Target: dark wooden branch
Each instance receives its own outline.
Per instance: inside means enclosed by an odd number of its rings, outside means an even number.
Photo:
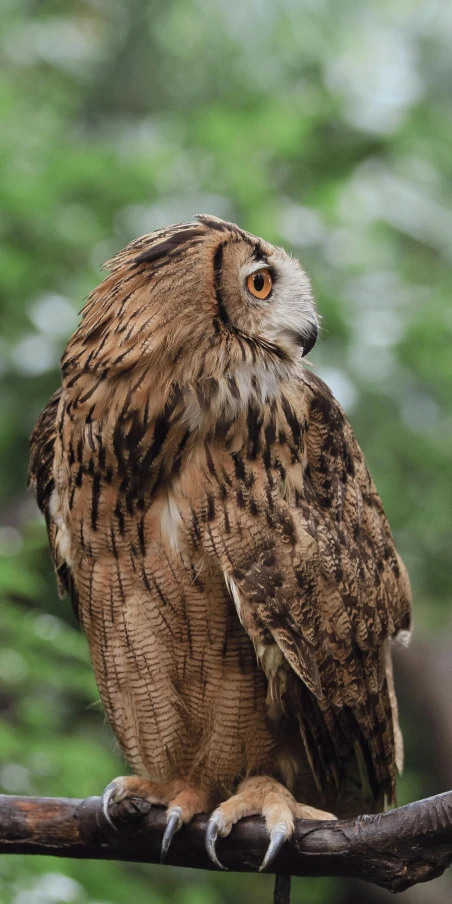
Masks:
[[[271,871],[298,876],[343,876],[364,879],[395,892],[402,891],[412,885],[438,877],[452,863],[452,791],[375,816],[364,816],[348,821],[329,822],[298,821],[293,838],[284,846]],[[100,808],[100,798],[72,799],[23,797],[0,795],[0,853],[43,854],[68,857],[158,863],[165,818],[164,810],[150,807],[142,801],[124,802],[116,806],[114,816],[119,828],[116,832],[106,823]],[[218,853],[225,865],[236,871],[255,871],[261,862],[268,842],[263,820],[251,817],[238,824],[227,839],[218,839]],[[172,843],[167,862],[173,865],[206,869],[214,869],[205,852],[204,837],[207,817],[200,816],[176,835]]]

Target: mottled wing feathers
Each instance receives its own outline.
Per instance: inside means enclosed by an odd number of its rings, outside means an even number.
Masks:
[[[225,460],[221,466],[220,498],[210,502],[207,518],[215,511],[215,516],[208,521],[206,543],[208,549],[219,557],[222,569],[231,588],[235,588],[233,596],[240,619],[258,649],[275,641],[292,667],[315,695],[320,697],[322,693],[315,652],[322,642],[320,620],[312,604],[312,598],[301,603],[302,594],[299,583],[306,568],[302,561],[300,536],[292,532],[290,508],[280,495],[276,485],[270,487],[257,468],[244,467],[243,485],[238,487],[233,465]],[[245,482],[252,479],[252,487],[246,488]]]
[[[52,516],[52,495],[55,487],[54,468],[55,443],[58,430],[58,410],[63,390],[60,388],[51,398],[49,402],[37,420],[30,439],[30,458],[28,479],[29,485],[33,487],[39,507],[45,516],[47,529],[56,574],[58,589],[61,595],[68,593],[71,597],[74,611],[77,616],[78,607],[77,596],[68,564],[61,556],[56,545],[57,526]]]
[[[363,454],[341,409],[328,388],[319,378],[307,373],[304,381],[312,394],[309,415],[309,428],[306,434],[308,470],[305,476],[307,504],[315,500],[315,505],[309,506],[310,516],[315,519],[326,576],[337,582],[358,645],[364,650],[380,645],[386,637],[409,630],[411,615],[411,597],[408,576],[395,547],[392,535],[374,484],[367,468]]]
[[[203,486],[207,483],[210,491],[200,516],[206,520],[205,545],[210,554],[218,556],[241,621],[253,641],[262,663],[270,679],[276,658],[267,651],[275,642],[290,665],[316,699],[317,741],[312,718],[309,726],[311,748],[325,756],[327,734],[334,741],[335,758],[348,755],[357,743],[375,795],[381,787],[391,799],[394,793],[395,753],[393,719],[386,675],[385,641],[410,625],[410,593],[406,572],[396,552],[390,530],[362,454],[342,411],[323,382],[307,372],[278,402],[268,406],[260,418],[250,409],[246,416],[254,431],[240,448],[233,425],[223,443],[209,442]],[[281,669],[280,682],[283,688],[287,679]]]
[[[57,429],[57,411],[62,392],[61,387],[51,398],[47,405],[38,418],[30,438],[30,455],[28,479],[29,485],[34,488],[38,505],[48,521],[49,513],[50,498],[54,485],[53,467],[54,455],[54,448]]]

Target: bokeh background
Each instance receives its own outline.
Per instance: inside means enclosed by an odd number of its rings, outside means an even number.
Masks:
[[[99,265],[132,238],[166,224],[190,219],[197,211],[218,214],[295,252],[311,275],[323,320],[322,338],[310,358],[344,405],[367,457],[413,582],[416,628],[411,648],[396,656],[397,679],[406,745],[406,770],[399,787],[401,803],[452,788],[452,271],[451,139],[452,5],[448,0],[219,0],[1,0],[0,167],[1,418],[0,637],[0,791],[81,797],[98,793],[123,767],[99,704],[86,646],[67,602],[58,600],[42,521],[26,486],[28,439],[34,420],[59,382],[58,361],[86,294],[100,280]],[[0,904],[164,904],[224,904],[271,901],[272,879],[112,863],[3,856],[0,860]],[[294,881],[293,904],[379,904],[391,896],[370,886],[323,878]],[[402,894],[406,904],[447,904],[452,894],[450,875]]]

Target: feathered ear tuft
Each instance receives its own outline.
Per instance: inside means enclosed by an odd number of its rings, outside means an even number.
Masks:
[[[181,227],[181,230],[169,236],[164,240],[152,245],[147,249],[139,254],[133,262],[137,265],[143,263],[152,263],[163,257],[168,255],[173,257],[175,252],[179,251],[181,245],[184,245],[193,238],[197,238],[205,234],[205,229],[194,226],[191,228]]]
[[[228,233],[235,236],[239,236],[247,241],[247,235],[237,224],[226,221],[212,215],[206,214],[199,214],[195,216],[197,220],[208,228],[216,231]]]

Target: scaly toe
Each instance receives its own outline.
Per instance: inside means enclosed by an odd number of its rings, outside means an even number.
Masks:
[[[182,812],[181,807],[175,805],[169,812],[167,818],[167,822],[162,842],[160,862],[164,864],[172,840],[177,831],[181,828],[182,822]]]
[[[216,851],[216,847],[215,847],[220,827],[219,816],[214,813],[210,818],[207,825],[205,836],[205,844],[208,855],[212,862],[220,869],[225,871],[228,869],[219,860]]]
[[[280,851],[283,845],[289,836],[289,827],[282,823],[278,823],[272,830],[270,834],[270,841],[265,856],[259,869],[259,871],[263,871],[272,864],[274,860]]]

